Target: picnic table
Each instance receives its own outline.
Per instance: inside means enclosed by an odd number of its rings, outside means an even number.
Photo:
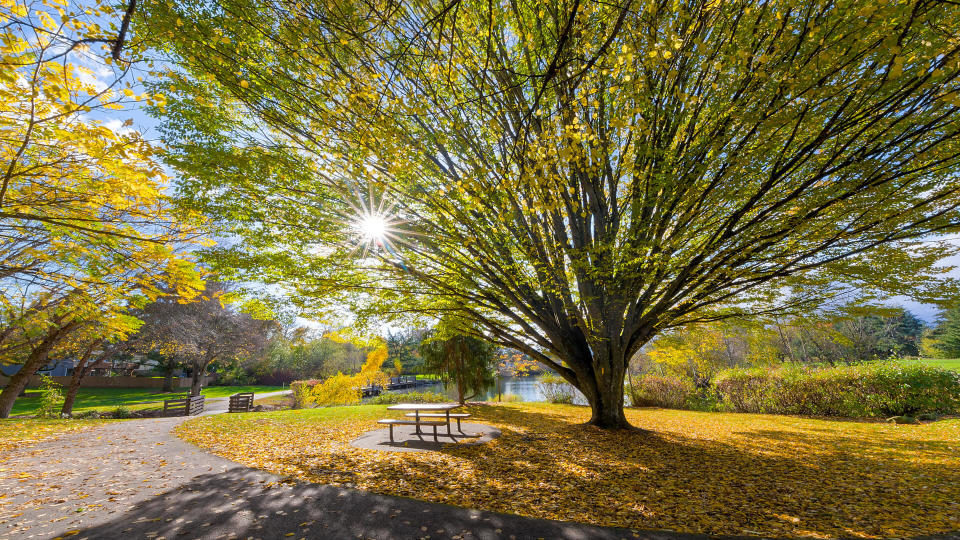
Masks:
[[[404,416],[408,418],[413,418],[413,420],[383,419],[377,423],[390,425],[390,442],[394,443],[393,425],[416,425],[416,435],[421,435],[421,426],[432,426],[435,441],[439,442],[437,428],[445,424],[447,428],[447,435],[453,437],[452,429],[450,423],[451,419],[456,419],[458,424],[458,430],[461,429],[460,419],[470,417],[469,413],[452,413],[451,411],[460,407],[457,403],[446,403],[442,404],[432,403],[427,404],[419,403],[403,403],[387,406],[387,410],[414,411]],[[433,419],[444,419],[443,423]]]

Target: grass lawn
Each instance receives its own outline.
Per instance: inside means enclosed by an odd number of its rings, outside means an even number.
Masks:
[[[925,364],[952,370],[960,371],[960,358],[950,359],[943,359],[921,358],[920,361]]]
[[[0,464],[7,460],[8,451],[18,446],[33,444],[41,440],[56,437],[65,433],[93,428],[111,420],[55,420],[33,419],[6,419],[0,421]]]
[[[81,388],[78,393],[74,408],[74,413],[79,413],[91,410],[108,410],[124,405],[133,410],[162,407],[162,401],[166,399],[174,399],[187,393],[165,394],[156,389],[93,388]],[[240,392],[252,392],[259,393],[272,392],[287,389],[281,386],[226,386],[222,387],[210,387],[203,390],[202,394],[209,398],[224,397]],[[33,414],[39,405],[40,393],[39,389],[27,389],[27,395],[16,400],[11,415],[18,415]]]
[[[376,427],[375,420],[395,414],[375,405],[204,417],[192,420],[176,429],[180,437],[242,464],[309,481],[351,486],[371,491],[516,514],[605,525],[714,534],[793,536],[906,536],[960,530],[960,418],[915,426],[823,420],[769,415],[707,413],[658,409],[633,409],[626,414],[632,423],[650,432],[612,433],[581,425],[590,415],[583,407],[532,403],[470,406],[476,420],[499,426],[504,435],[490,444],[474,447],[450,445],[441,452],[393,453],[351,448],[347,443],[360,434]]]

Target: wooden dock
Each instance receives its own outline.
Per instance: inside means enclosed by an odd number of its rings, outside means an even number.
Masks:
[[[400,376],[389,378],[386,385],[373,385],[361,387],[363,397],[370,397],[379,395],[385,391],[415,388],[425,386],[429,386],[440,382],[435,379],[417,379],[416,376]]]

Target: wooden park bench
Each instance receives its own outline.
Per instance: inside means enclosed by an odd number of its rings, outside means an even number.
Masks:
[[[432,426],[433,430],[433,435],[435,442],[439,442],[437,429],[440,426],[446,425],[446,422],[425,421],[394,419],[383,419],[378,420],[378,424],[384,424],[389,426],[389,434],[391,444],[395,443],[393,429],[395,425],[413,425],[417,426],[416,432],[418,435],[422,434],[420,430],[421,426]]]
[[[242,412],[249,412],[253,409],[254,393],[238,393],[230,396],[228,410],[229,413]]]
[[[461,420],[472,416],[468,413],[418,413],[415,412],[411,413],[406,413],[405,416],[408,417],[431,418],[456,419],[458,428],[458,431],[462,431],[461,424]],[[448,432],[450,427],[448,424]]]
[[[204,408],[204,396],[196,396],[183,399],[164,400],[163,417],[190,416],[202,413]]]

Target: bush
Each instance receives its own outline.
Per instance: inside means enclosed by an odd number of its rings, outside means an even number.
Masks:
[[[133,417],[133,412],[129,408],[124,405],[120,405],[111,410],[110,414],[111,418],[118,419],[124,419]]]
[[[537,383],[537,387],[544,395],[549,402],[560,404],[572,404],[574,399],[574,390],[573,386],[560,376],[552,373],[547,373],[542,376]]]
[[[36,411],[36,416],[40,418],[58,418],[64,402],[64,397],[62,393],[62,386],[50,377],[42,374],[40,377],[41,382],[40,389],[41,396],[39,406]]]
[[[389,405],[399,403],[440,403],[449,401],[449,398],[441,394],[432,392],[422,392],[394,393],[386,392],[372,398],[369,402],[370,404]]]
[[[696,389],[691,381],[674,376],[662,376],[647,374],[635,380],[632,386],[628,386],[628,390],[633,406],[638,407],[651,406],[669,408],[690,408],[690,400],[695,395]]]
[[[516,394],[509,393],[505,393],[500,396],[500,402],[521,402],[523,401],[522,397]]]
[[[257,384],[271,386],[284,386],[289,385],[297,378],[292,371],[280,369],[276,369],[266,374],[260,375],[257,379]]]
[[[733,369],[722,372],[714,379],[716,389],[724,403],[733,411],[742,412],[850,417],[882,417],[953,413],[960,410],[960,373],[921,364],[890,360],[838,367],[817,367],[792,365],[769,369]]]
[[[338,372],[337,374],[312,387],[307,401],[318,406],[339,406],[360,404],[362,398],[362,392],[360,387],[362,383],[359,376],[346,375]]]
[[[313,388],[322,382],[313,378],[308,380],[298,380],[290,383],[290,390],[292,391],[293,401],[292,409],[300,409],[307,406],[309,397],[311,396]]]
[[[243,386],[252,385],[257,383],[257,377],[249,372],[239,365],[233,365],[224,371],[219,373],[218,376],[211,386]]]

